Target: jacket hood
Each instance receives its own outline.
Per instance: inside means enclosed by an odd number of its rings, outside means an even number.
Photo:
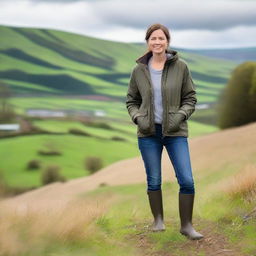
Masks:
[[[167,58],[166,62],[169,63],[174,62],[179,59],[178,53],[177,51],[168,49],[166,52],[167,56]],[[148,62],[150,58],[151,58],[153,54],[152,51],[150,51],[148,52],[142,56],[137,59],[136,58],[136,63],[141,64],[148,65]]]

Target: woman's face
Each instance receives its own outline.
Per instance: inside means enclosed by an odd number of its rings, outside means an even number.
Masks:
[[[164,33],[161,29],[160,29],[153,31],[149,38],[147,42],[148,46],[148,49],[154,53],[160,54],[164,52],[168,47],[168,42],[166,37]]]

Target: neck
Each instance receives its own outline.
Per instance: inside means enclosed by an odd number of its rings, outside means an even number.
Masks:
[[[152,57],[154,62],[158,62],[162,63],[163,62],[167,59],[166,54],[166,52],[164,52],[159,54],[157,53],[153,53],[153,56]]]

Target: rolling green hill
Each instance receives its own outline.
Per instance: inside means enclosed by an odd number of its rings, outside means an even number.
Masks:
[[[43,138],[49,138],[54,145],[59,141],[68,142],[68,145],[73,143],[77,146],[73,152],[81,152],[81,146],[77,141],[78,137],[70,134],[69,129],[77,129],[91,134],[92,138],[80,137],[83,142],[82,148],[86,148],[87,144],[97,146],[104,149],[99,142],[99,138],[106,142],[109,148],[118,148],[127,144],[127,151],[119,151],[119,159],[107,155],[104,159],[104,165],[132,156],[137,152],[136,145],[136,126],[131,124],[125,105],[125,100],[130,73],[135,64],[135,60],[145,52],[145,45],[133,43],[123,43],[104,40],[61,31],[42,29],[23,28],[0,26],[0,82],[7,84],[11,89],[15,97],[10,98],[10,102],[15,108],[16,113],[23,114],[29,109],[42,109],[82,111],[88,111],[103,110],[105,114],[103,121],[112,127],[112,130],[85,126],[79,122],[68,118],[63,120],[55,119],[48,119],[39,120],[31,118],[31,124],[45,131],[63,134],[43,136],[29,136],[5,139],[1,140],[0,153],[2,160],[4,155],[10,156],[0,163],[0,168],[6,177],[6,181],[11,185],[38,185],[38,176],[25,175],[24,169],[28,161],[37,156],[37,148],[45,144]],[[224,87],[231,71],[235,66],[233,62],[221,61],[176,49],[179,53],[180,57],[188,63],[197,89],[198,104],[217,102],[219,94]],[[208,109],[198,109],[189,122],[191,138],[219,130],[216,126],[216,111],[213,107]],[[59,157],[58,163],[69,179],[85,175],[81,163],[86,154],[79,154],[79,159],[74,165],[74,159],[65,153]],[[127,142],[122,142],[111,140],[115,136],[122,138]],[[42,158],[45,165],[52,163],[50,159]],[[18,174],[22,176],[13,182],[12,177]],[[22,157],[19,151],[23,152],[28,157]],[[102,119],[102,117],[93,116],[94,119]]]
[[[234,61],[238,63],[241,63],[245,61],[255,61],[256,59],[256,47],[245,47],[241,48],[221,49],[215,48],[217,49],[184,49],[184,51],[188,52],[192,53],[191,52],[205,56],[216,58],[223,60],[230,60]]]
[[[0,40],[0,80],[11,87],[15,95],[35,97],[42,96],[63,96],[102,95],[107,96],[111,99],[123,102],[124,100],[131,70],[135,64],[135,60],[145,52],[145,45],[108,41],[61,31],[42,29],[23,28],[0,26],[1,39]],[[235,67],[235,63],[226,61],[222,61],[175,49],[179,52],[179,56],[189,64],[197,90],[199,103],[213,103],[217,101],[217,97],[227,81],[231,70]]]

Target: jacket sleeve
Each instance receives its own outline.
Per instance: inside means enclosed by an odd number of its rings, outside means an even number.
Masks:
[[[185,115],[185,120],[189,119],[189,118],[195,110],[195,106],[197,102],[197,100],[195,88],[192,78],[191,74],[187,66],[187,64],[184,73],[182,88],[181,97],[181,106],[179,109],[178,113],[181,113]]]
[[[135,70],[134,68],[131,74],[129,83],[128,88],[126,100],[126,106],[129,114],[132,120],[137,125],[136,120],[135,120],[138,114],[138,110],[142,102],[141,96],[137,86],[135,75]]]

